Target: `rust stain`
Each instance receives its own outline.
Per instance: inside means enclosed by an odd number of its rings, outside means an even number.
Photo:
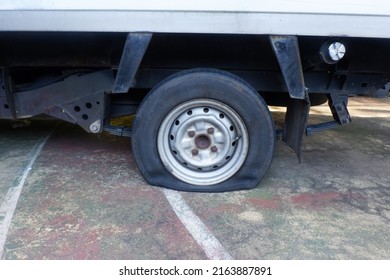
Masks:
[[[79,260],[90,259],[99,259],[100,255],[100,235],[99,230],[94,229],[72,236],[72,242],[61,242],[61,236],[57,236],[61,244],[56,251],[55,258],[66,259],[75,259]],[[45,256],[50,255],[50,252],[46,252]],[[66,237],[69,239],[69,235]]]
[[[274,197],[270,199],[260,198],[248,198],[246,201],[254,206],[265,209],[276,209],[280,208],[280,200],[276,197]]]
[[[335,203],[343,201],[344,197],[346,196],[341,193],[335,192],[323,192],[321,193],[305,193],[294,196],[291,199],[292,203],[296,206],[301,207],[324,207],[329,206]]]

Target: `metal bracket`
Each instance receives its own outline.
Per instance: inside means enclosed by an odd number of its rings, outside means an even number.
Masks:
[[[112,92],[113,93],[126,93],[130,88],[138,69],[144,55],[147,49],[149,44],[152,37],[152,33],[129,33],[127,37],[120,62],[118,71]]]
[[[289,94],[291,98],[305,100],[306,96],[307,88],[305,87],[300,55],[299,51],[298,40],[296,36],[269,36],[272,46],[273,50],[275,54],[282,72]]]
[[[0,119],[13,119],[12,113],[10,108],[5,89],[5,86],[2,78],[0,75]]]
[[[0,83],[1,87],[0,92],[0,104],[2,107],[0,110],[0,114],[1,118],[17,119],[16,118],[16,114],[15,103],[13,93],[13,84],[11,76],[8,74],[8,70],[7,69],[3,69],[2,73],[2,77],[0,77]]]
[[[73,123],[77,124],[85,130],[85,131],[93,133],[99,133],[103,131],[104,112],[105,96],[104,92],[99,92],[94,94],[76,99],[65,103],[52,106],[46,109],[44,113],[51,116]]]
[[[114,82],[111,70],[103,70],[81,75],[75,74],[59,82],[48,85],[37,89],[17,92],[14,93],[17,118],[26,118],[42,114],[52,116],[72,123],[76,123],[88,132],[98,133],[103,131],[104,114],[106,110],[105,105],[105,101],[106,93],[110,91]]]
[[[328,103],[334,119],[335,120],[341,125],[344,125],[349,123],[353,121],[352,120],[351,117],[347,108],[348,98],[348,96],[330,94]]]

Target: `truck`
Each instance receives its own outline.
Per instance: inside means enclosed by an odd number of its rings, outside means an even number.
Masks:
[[[0,0],[0,119],[17,120],[42,116],[48,116],[78,125],[89,133],[97,134],[104,132],[131,138],[131,150],[140,172],[149,184],[184,191],[217,192],[249,189],[257,186],[271,165],[277,135],[301,157],[304,135],[352,122],[347,106],[349,97],[359,95],[388,98],[390,86],[390,2],[382,0],[363,1],[347,0],[342,1],[286,0],[263,1],[255,0],[212,0],[182,1],[168,0],[122,1],[84,0],[74,1],[56,0],[14,1]],[[333,117],[332,121],[311,125],[307,123],[310,107],[327,103]],[[283,128],[276,130],[269,106],[286,106],[286,111]],[[131,127],[115,126],[114,117],[135,116]]]

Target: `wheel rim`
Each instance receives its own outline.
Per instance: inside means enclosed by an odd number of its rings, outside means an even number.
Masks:
[[[177,178],[187,183],[195,185],[212,185],[225,181],[236,173],[240,168],[244,162],[247,156],[249,145],[248,134],[246,126],[238,114],[231,108],[223,103],[214,100],[206,99],[195,99],[183,103],[174,108],[164,119],[158,131],[157,143],[159,156],[166,168]]]

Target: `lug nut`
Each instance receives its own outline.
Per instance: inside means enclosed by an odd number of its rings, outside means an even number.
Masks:
[[[216,146],[212,146],[211,148],[211,152],[213,152],[214,153],[218,151],[217,147]]]
[[[193,137],[195,136],[195,132],[193,131],[188,131],[188,136],[192,138]]]
[[[214,133],[214,129],[215,128],[211,127],[207,129],[207,133],[209,134],[213,134]]]
[[[192,154],[193,156],[197,156],[199,152],[197,149],[192,149]]]

